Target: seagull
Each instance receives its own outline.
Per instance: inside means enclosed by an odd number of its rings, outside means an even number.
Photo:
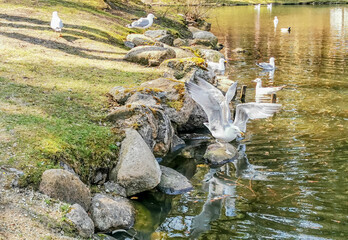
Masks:
[[[252,81],[255,82],[256,82],[256,95],[261,95],[272,94],[278,91],[283,89],[286,85],[281,86],[277,87],[262,87],[262,81],[259,77]]]
[[[272,3],[268,4],[267,5],[267,9],[270,9],[271,11],[272,7]]]
[[[276,58],[272,57],[271,56],[270,61],[269,63],[264,62],[260,63],[256,63],[257,66],[266,70],[274,70],[275,68],[275,59]]]
[[[261,4],[258,4],[254,6],[254,9],[259,10],[260,10],[260,8]]]
[[[63,24],[62,20],[58,17],[58,15],[57,11],[55,11],[52,13],[52,17],[50,25],[53,30],[57,32],[61,32],[62,28],[63,28]]]
[[[244,132],[246,131],[246,124],[249,119],[267,118],[271,116],[281,108],[281,104],[265,103],[250,103],[238,104],[236,107],[236,113],[234,121],[232,123],[231,115],[229,107],[229,103],[233,98],[235,94],[237,86],[237,82],[234,82],[229,88],[224,97],[222,92],[206,81],[204,79],[197,77],[197,85],[191,81],[185,83],[186,89],[193,100],[202,107],[208,118],[208,123],[205,123],[205,125],[216,139],[225,142],[229,142],[235,139],[235,138],[244,136]]]
[[[225,63],[227,63],[227,62],[224,58],[220,58],[219,62],[218,63],[214,62],[207,61],[208,69],[212,71],[213,72],[218,72],[222,74],[224,74],[225,68]]]
[[[146,18],[141,18],[135,21],[130,24],[126,25],[126,27],[131,28],[136,28],[145,29],[151,27],[153,23],[153,19],[157,19],[156,18],[152,13],[148,14]]]
[[[276,28],[278,23],[278,19],[277,16],[275,16],[273,21],[274,23],[274,27]]]
[[[291,27],[287,27],[289,28],[283,28],[279,29],[282,30],[280,31],[285,33],[288,32],[290,33],[291,31]]]

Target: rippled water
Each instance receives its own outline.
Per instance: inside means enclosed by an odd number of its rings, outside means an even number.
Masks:
[[[139,239],[313,239],[348,239],[348,76],[347,72],[348,50],[348,6],[274,6],[270,12],[265,6],[258,13],[252,6],[246,7],[227,7],[215,9],[212,14],[212,30],[218,37],[225,47],[222,51],[229,60],[228,66],[230,78],[248,86],[246,102],[255,101],[254,94],[255,83],[250,81],[261,76],[264,85],[288,85],[277,96],[277,101],[283,105],[283,110],[271,119],[251,121],[248,125],[246,137],[240,144],[234,143],[240,150],[241,156],[237,162],[227,164],[220,168],[214,169],[205,164],[202,158],[207,142],[203,140],[191,140],[187,148],[174,159],[168,158],[162,163],[174,168],[189,177],[194,185],[194,191],[181,196],[171,197],[156,193],[149,193],[139,196],[138,210],[144,218],[138,220],[134,229],[128,233]],[[271,56],[275,57],[277,68],[274,73],[264,73],[255,65],[256,61],[267,61]],[[280,27],[292,27],[291,33],[280,33]],[[279,23],[276,30],[273,25],[273,17],[278,15]],[[247,53],[232,53],[234,48],[243,48]]]

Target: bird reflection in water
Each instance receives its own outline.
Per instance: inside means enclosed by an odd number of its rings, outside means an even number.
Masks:
[[[208,173],[204,177],[203,184],[203,188],[208,194],[207,198],[199,215],[195,216],[192,222],[192,230],[189,236],[194,239],[198,237],[204,232],[208,231],[211,227],[210,223],[220,217],[222,211],[224,211],[225,216],[230,217],[237,217],[237,211],[236,206],[237,192],[236,187],[237,185],[236,178],[239,178],[255,180],[267,180],[267,175],[262,172],[257,170],[263,167],[250,164],[246,154],[246,145],[241,143],[238,147],[238,158],[233,163],[235,167],[235,177],[233,177],[233,166],[232,169],[230,164],[226,164],[218,168],[211,168]]]

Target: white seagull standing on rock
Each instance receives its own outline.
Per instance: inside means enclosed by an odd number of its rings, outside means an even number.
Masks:
[[[256,95],[263,95],[276,93],[278,91],[283,89],[286,85],[275,87],[262,87],[262,81],[259,77],[252,81],[255,82],[256,82]]]
[[[266,70],[274,70],[275,68],[275,59],[276,58],[272,57],[271,56],[270,61],[269,63],[264,62],[260,63],[256,63],[257,66]]]
[[[220,58],[220,59],[218,63],[214,62],[207,61],[208,69],[209,70],[210,70],[215,73],[216,72],[223,74],[224,74],[225,70],[225,63],[227,63],[227,62],[224,58]]]
[[[202,107],[208,118],[208,123],[205,124],[215,138],[224,142],[229,142],[235,139],[235,138],[244,136],[244,132],[246,131],[246,124],[249,119],[267,118],[271,116],[281,108],[281,104],[263,103],[250,103],[238,104],[236,107],[236,112],[234,121],[232,122],[229,106],[230,101],[232,100],[235,94],[237,86],[237,82],[234,82],[229,88],[225,96],[219,90],[203,79],[197,77],[197,83],[189,82],[185,83],[185,86],[189,94],[194,101]]]
[[[57,10],[52,13],[52,17],[50,25],[53,30],[57,32],[61,32],[63,27],[63,23],[61,19],[58,16]],[[61,33],[60,36],[61,38]]]
[[[153,23],[153,20],[157,18],[154,15],[150,13],[151,14],[148,14],[146,18],[141,18],[135,21],[130,24],[127,25],[128,28],[136,28],[145,29],[151,27]]]

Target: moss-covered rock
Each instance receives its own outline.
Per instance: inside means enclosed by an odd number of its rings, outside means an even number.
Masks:
[[[155,44],[155,41],[149,37],[146,36],[142,34],[131,34],[127,36],[127,41],[131,42],[136,46],[140,46],[149,45],[151,46]]]
[[[174,58],[176,57],[175,52],[174,50],[168,48],[152,46],[140,46],[135,48],[134,48],[129,51],[124,58],[127,62],[128,61],[144,65],[153,66],[157,66],[161,64],[164,60]]]
[[[191,57],[189,58],[181,58],[169,59],[163,62],[160,67],[163,68],[167,68],[167,71],[171,74],[177,79],[179,79],[183,78],[186,74],[190,72],[194,69],[200,68],[202,69],[206,69],[206,63],[204,59],[196,57]]]

